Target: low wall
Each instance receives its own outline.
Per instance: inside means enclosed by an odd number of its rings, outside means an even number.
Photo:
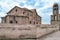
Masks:
[[[49,25],[46,29],[46,27],[42,27],[30,24],[21,25],[17,24],[0,24],[0,39],[4,39],[8,40],[9,39],[14,40],[12,39],[17,40],[21,40],[19,39],[24,40],[37,40],[37,38],[41,38],[40,37],[52,32],[58,30],[58,28],[54,27],[49,27]]]
[[[30,25],[26,24],[28,25],[24,25],[12,24],[0,24],[0,36],[4,36],[8,38],[36,38],[36,30],[35,25]]]

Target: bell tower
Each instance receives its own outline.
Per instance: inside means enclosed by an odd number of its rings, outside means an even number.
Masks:
[[[53,15],[55,15],[59,14],[58,9],[58,4],[56,2],[53,6]]]
[[[53,15],[51,15],[51,24],[55,24],[53,25],[58,24],[58,16],[59,12],[58,8],[59,8],[57,3],[56,2],[53,6]]]

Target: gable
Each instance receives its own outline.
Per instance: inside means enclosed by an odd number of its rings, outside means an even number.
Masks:
[[[19,7],[16,6],[10,10],[7,14],[8,15],[17,15],[18,14],[19,16],[19,13],[22,13],[22,9]]]

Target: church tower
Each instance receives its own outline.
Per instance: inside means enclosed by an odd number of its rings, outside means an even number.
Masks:
[[[57,3],[56,2],[53,6],[53,15],[51,15],[51,24],[55,24],[53,25],[58,24],[58,19],[59,9],[58,11],[59,8]]]
[[[53,15],[58,15],[58,11],[59,13],[58,8],[58,4],[56,2],[53,6]]]

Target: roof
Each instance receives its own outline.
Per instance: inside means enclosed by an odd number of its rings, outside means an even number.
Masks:
[[[7,14],[9,13],[16,8],[22,9],[26,11],[28,10],[28,11],[32,12],[32,11],[26,8],[21,8],[17,6],[16,6],[12,8]]]
[[[58,3],[54,3],[53,7],[57,7],[58,5]]]
[[[16,6],[12,8],[7,14],[9,13],[16,8],[22,9],[20,7]]]

